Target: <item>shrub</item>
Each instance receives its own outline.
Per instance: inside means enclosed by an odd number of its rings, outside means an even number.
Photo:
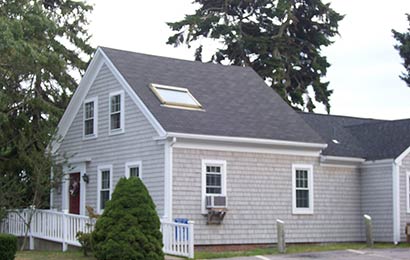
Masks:
[[[17,237],[12,235],[6,234],[0,234],[0,259],[5,260],[13,260],[17,251],[17,246],[18,246],[17,242]]]
[[[141,259],[160,260],[165,259],[162,250],[162,235],[160,231],[160,222],[153,202],[144,184],[137,178],[133,177],[128,179],[124,178],[120,179],[112,195],[112,199],[107,202],[104,212],[98,219],[96,223],[94,232],[92,234],[92,244],[95,257],[100,260],[119,259]]]
[[[91,233],[86,233],[79,231],[76,235],[76,239],[78,240],[81,245],[82,251],[83,249],[83,254],[84,256],[88,256],[88,252],[91,251],[91,242],[92,244],[91,237]]]

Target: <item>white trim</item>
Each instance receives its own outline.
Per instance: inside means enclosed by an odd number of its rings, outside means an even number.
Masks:
[[[409,215],[410,213],[410,171],[407,171],[405,177],[406,175],[406,211]]]
[[[173,146],[176,142],[176,138],[171,139],[173,140],[166,140],[164,144],[164,212],[163,219],[167,220],[168,221],[172,221],[173,215],[173,190],[172,192],[173,186]]]
[[[324,162],[329,161],[346,162],[360,163],[365,162],[365,159],[361,158],[353,157],[349,157],[333,156],[329,156],[321,155],[320,158],[321,161]]]
[[[160,136],[162,136],[166,135],[166,132],[157,120],[146,106],[135,92],[124,78],[122,75],[107,56],[101,48],[98,48],[97,51],[98,52],[105,58],[105,63],[111,71],[115,77],[123,87],[126,91],[129,96],[134,102],[138,107],[143,114],[151,124]]]
[[[238,143],[245,143],[262,144],[269,145],[286,146],[304,148],[312,148],[323,149],[327,147],[327,144],[315,143],[300,142],[288,141],[268,139],[253,138],[241,137],[234,137],[224,136],[210,135],[192,134],[169,132],[167,136],[179,138],[183,138],[200,140],[215,141],[222,141]]]
[[[69,195],[68,197],[69,190],[69,186],[70,174],[75,173],[80,173],[80,215],[85,215],[86,213],[86,186],[87,184],[83,181],[82,177],[86,172],[86,162],[83,160],[75,162],[69,162],[68,165],[64,165],[63,167],[63,171],[64,175],[63,174],[62,193],[62,210],[66,210],[69,211]]]
[[[394,162],[392,165],[392,193],[393,215],[393,240],[395,244],[399,243],[400,241],[400,166]]]
[[[109,117],[108,121],[109,123],[108,127],[109,131],[109,135],[113,135],[120,134],[125,132],[125,124],[124,120],[125,116],[124,115],[125,111],[124,106],[124,99],[125,101],[124,95],[124,91],[122,90],[118,91],[110,92],[109,94],[109,98],[108,102],[109,108]],[[111,129],[111,113],[112,115],[111,107],[112,109],[111,103],[111,99],[113,96],[117,96],[119,95],[120,97],[120,128],[118,129]]]
[[[314,183],[313,165],[305,164],[292,164],[292,214],[313,214],[314,210],[314,187],[313,183]],[[307,170],[308,172],[308,180],[309,200],[309,208],[297,208],[296,205],[296,170]]]
[[[401,164],[402,160],[409,154],[410,154],[410,146],[396,158],[395,161],[397,164]]]
[[[112,181],[113,177],[113,173],[112,169],[113,169],[112,165],[102,165],[97,167],[97,207],[97,213],[103,213],[104,210],[100,208],[100,203],[101,199],[100,195],[101,185],[101,180],[102,176],[101,174],[103,170],[109,170],[110,172],[110,182],[109,195],[109,199],[111,199],[112,191],[112,185],[113,185]]]
[[[98,136],[98,96],[94,96],[96,97],[89,98],[84,100],[83,105],[83,140],[87,140],[97,138]],[[85,114],[85,104],[91,102],[93,102],[94,105],[93,110],[93,130],[94,130],[93,134],[87,135],[85,135],[85,119],[86,121]]]
[[[393,159],[381,159],[383,160],[379,160],[367,161],[363,162],[360,167],[363,168],[370,168],[387,167],[391,167],[391,164],[395,162],[394,161]]]
[[[130,168],[137,167],[138,167],[138,178],[142,179],[142,162],[140,161],[135,161],[131,162],[127,162],[125,165],[125,178],[127,178],[127,180],[130,176]]]
[[[298,156],[319,157],[320,153],[320,150],[315,150],[313,151],[309,150],[293,149],[289,149],[286,147],[274,147],[266,145],[260,144],[233,143],[226,143],[218,141],[195,140],[179,139],[179,140],[174,147],[177,148],[191,149],[208,150],[222,151],[241,152],[260,153],[269,154],[292,155]]]
[[[201,213],[206,215],[207,211],[205,206],[207,193],[206,192],[206,166],[217,166],[221,167],[221,196],[227,196],[227,187],[226,183],[227,175],[227,163],[225,160],[203,159],[202,158],[201,165],[202,163],[201,172],[201,177],[202,181],[201,185],[202,187],[201,192],[202,196],[201,205]]]

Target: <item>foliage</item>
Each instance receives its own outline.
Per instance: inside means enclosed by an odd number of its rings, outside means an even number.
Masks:
[[[81,245],[82,251],[83,249],[83,254],[84,256],[88,256],[88,252],[91,251],[92,247],[91,245],[92,243],[92,238],[91,233],[86,233],[79,231],[76,235],[76,239],[78,240]]]
[[[25,208],[33,205],[33,209],[48,207],[50,189],[59,186],[61,178],[61,170],[59,166],[64,155],[59,156],[60,162],[50,151],[48,145],[51,141],[55,132],[57,124],[68,102],[71,95],[77,87],[77,79],[84,71],[93,49],[88,45],[89,37],[85,28],[87,24],[86,14],[92,10],[90,6],[81,1],[63,0],[19,0],[17,1],[0,1],[0,208]],[[54,178],[50,179],[50,168],[54,169]]]
[[[343,17],[331,8],[329,4],[324,4],[319,0],[280,0],[276,1],[266,0],[257,1],[245,0],[197,0],[193,1],[200,6],[193,15],[186,15],[184,20],[167,24],[177,33],[168,38],[168,44],[180,45],[187,44],[189,48],[193,42],[200,42],[205,38],[213,39],[223,44],[223,48],[218,48],[210,61],[220,63],[227,61],[231,64],[251,67],[275,90],[290,104],[298,108],[307,108],[310,112],[315,108],[312,99],[308,92],[308,87],[312,87],[314,92],[314,99],[318,102],[324,104],[329,112],[330,108],[329,98],[332,93],[328,88],[329,83],[321,81],[330,65],[325,56],[321,55],[321,48],[332,43],[330,38],[338,34],[338,23]],[[195,53],[196,60],[201,60],[203,46],[199,45]]]
[[[17,237],[12,235],[6,234],[0,234],[0,259],[5,260],[13,260],[17,251],[17,241],[18,243]]]
[[[404,81],[405,81],[408,87],[410,87],[410,26],[408,30],[409,31],[402,33],[395,31],[397,30],[392,30],[394,38],[400,43],[394,46],[396,50],[398,50],[400,55],[404,62],[403,65],[406,71],[406,72],[401,75],[400,78]],[[410,14],[406,14],[408,20],[410,25]]]
[[[146,188],[139,178],[134,177],[129,179],[121,178],[116,186],[115,190],[112,195],[112,199],[108,201],[102,215],[98,218],[93,235],[93,248],[94,254],[98,260],[119,259],[149,259],[153,260],[160,259],[164,259],[162,248],[162,235],[160,231],[160,222],[153,202]]]

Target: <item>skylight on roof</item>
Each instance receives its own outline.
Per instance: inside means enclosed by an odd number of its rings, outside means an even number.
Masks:
[[[201,104],[195,99],[188,89],[179,87],[168,86],[157,84],[150,84],[150,87],[159,100],[164,105],[175,107],[195,109],[199,109],[202,108]]]

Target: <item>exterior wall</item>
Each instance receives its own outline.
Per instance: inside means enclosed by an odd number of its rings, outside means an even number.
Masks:
[[[406,188],[406,173],[410,171],[410,154],[403,159],[402,164],[400,168],[400,235],[401,241],[406,241],[405,233],[404,232],[406,223],[410,223],[410,212],[407,211],[407,196],[408,196]]]
[[[368,166],[361,169],[361,195],[362,213],[370,215],[372,217],[372,221],[375,241],[382,241],[389,242],[393,241],[393,213],[392,182],[392,163],[389,164]]]
[[[163,216],[164,200],[164,145],[159,145],[152,138],[158,135],[155,130],[128,95],[124,90],[125,130],[124,134],[113,135],[109,136],[109,93],[123,89],[107,67],[103,65],[88,93],[86,99],[98,96],[98,137],[95,139],[83,140],[83,105],[79,110],[71,126],[61,144],[59,152],[68,154],[69,159],[77,160],[83,158],[91,158],[91,161],[86,164],[86,171],[89,176],[89,184],[86,185],[86,205],[97,208],[97,166],[113,164],[113,190],[119,178],[123,177],[125,173],[125,163],[132,161],[142,161],[142,178],[150,193],[157,207],[158,215]],[[62,208],[62,194],[54,191],[54,207],[58,209]]]
[[[363,235],[360,202],[360,175],[358,169],[345,167],[323,167],[319,165],[319,158],[298,156],[255,153],[218,151],[178,148],[174,148],[173,155],[173,218],[187,218],[195,221],[195,241],[196,245],[207,244],[240,244],[263,243],[276,243],[276,218],[285,221],[286,237],[287,242],[363,241]],[[205,216],[201,214],[201,159],[227,160],[227,185],[228,211],[221,225],[207,225]],[[313,164],[314,194],[314,215],[292,215],[292,164]]]

